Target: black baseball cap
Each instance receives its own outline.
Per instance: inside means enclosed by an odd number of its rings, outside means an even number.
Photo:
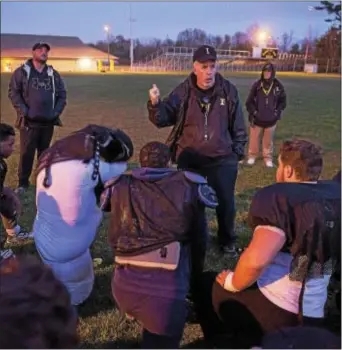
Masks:
[[[51,48],[50,45],[44,42],[39,42],[35,44],[34,44],[32,48],[32,51],[35,51],[37,49],[41,49],[39,48],[45,47],[49,52]]]
[[[202,45],[194,52],[193,57],[193,62],[197,61],[201,63],[203,63],[209,61],[216,61],[217,59],[217,54],[215,48],[211,46],[207,45]]]

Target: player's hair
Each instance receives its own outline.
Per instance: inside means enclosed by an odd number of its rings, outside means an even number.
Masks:
[[[140,152],[140,163],[141,167],[160,168],[166,168],[170,160],[171,156],[169,148],[167,145],[157,141],[152,141],[143,146]]]
[[[32,256],[18,256],[0,262],[0,278],[1,282],[0,295],[0,343],[2,348],[58,348],[62,349],[69,348],[74,348],[78,347],[77,322],[77,315],[71,304],[69,294],[65,287],[54,275],[51,269]]]
[[[14,128],[10,125],[4,123],[0,123],[0,142],[5,141],[10,136],[15,136],[15,132]]]
[[[284,141],[280,149],[280,158],[283,164],[291,166],[294,170],[297,178],[302,181],[317,181],[321,174],[323,163],[322,150],[320,146],[316,145],[312,142],[301,139],[294,139],[290,140]]]

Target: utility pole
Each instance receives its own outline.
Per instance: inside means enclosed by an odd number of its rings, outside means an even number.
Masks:
[[[110,32],[110,28],[107,24],[106,26],[105,24],[104,29],[107,35],[107,53],[108,65],[108,69],[110,69],[110,35],[109,30]]]
[[[310,16],[309,23],[307,37],[306,45],[305,56],[305,63],[307,63],[308,56],[309,52],[309,48],[311,37],[311,18]],[[308,6],[308,11],[311,12],[315,9],[314,8],[313,6]]]
[[[131,1],[129,4],[129,26],[130,44],[130,66],[131,70],[133,70],[134,56],[134,42],[132,32],[132,23],[137,21],[133,18],[132,17],[132,10]]]

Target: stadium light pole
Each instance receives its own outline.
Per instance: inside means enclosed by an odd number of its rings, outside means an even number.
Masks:
[[[130,66],[131,70],[133,69],[134,57],[134,43],[132,31],[132,23],[137,21],[135,20],[137,19],[132,18],[132,7],[130,2],[129,4],[129,26],[130,44]]]
[[[110,67],[110,47],[109,32],[110,28],[107,24],[106,26],[105,24],[104,29],[107,35],[107,55],[108,63],[108,67]]]
[[[256,39],[258,46],[260,46],[265,45],[267,40],[270,38],[270,34],[266,31],[265,30],[261,30],[256,33]]]

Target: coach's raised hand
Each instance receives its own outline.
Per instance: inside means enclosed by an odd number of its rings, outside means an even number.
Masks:
[[[160,92],[156,84],[153,84],[151,89],[149,90],[150,100],[152,104],[153,105],[154,105],[158,104],[160,97]]]

